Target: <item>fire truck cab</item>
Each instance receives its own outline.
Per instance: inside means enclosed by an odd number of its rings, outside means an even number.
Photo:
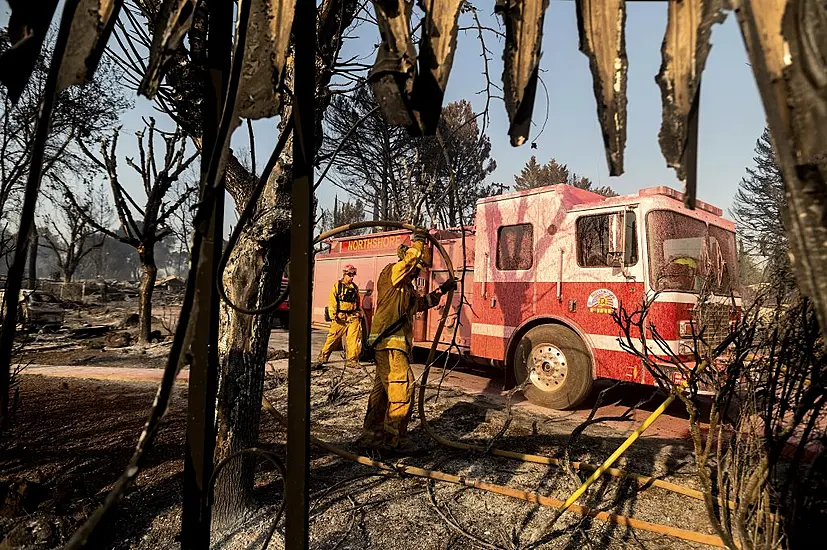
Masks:
[[[475,228],[432,231],[445,248],[462,283],[452,302],[439,347],[508,369],[530,402],[555,409],[573,408],[589,395],[594,379],[607,378],[653,385],[654,381],[638,357],[623,350],[620,343],[621,330],[612,315],[622,303],[629,312],[638,309],[646,298],[652,299],[648,318],[675,354],[682,356],[702,323],[706,342],[722,341],[729,329],[734,305],[740,308],[734,223],[722,217],[722,210],[698,200],[696,211],[685,210],[680,193],[665,186],[645,189],[636,194],[609,198],[566,184],[481,199],[477,204]],[[345,263],[356,265],[368,326],[372,310],[372,289],[383,267],[396,260],[396,247],[410,237],[403,232],[391,232],[332,240],[330,251],[316,256],[313,307],[314,322],[323,325],[323,309],[329,291]],[[431,346],[445,303],[418,316],[414,329],[414,345]],[[435,288],[449,276],[441,256],[434,251],[434,265],[415,284],[423,293]],[[695,309],[703,286],[711,297],[705,301],[702,320]],[[680,373],[673,369],[674,382]]]

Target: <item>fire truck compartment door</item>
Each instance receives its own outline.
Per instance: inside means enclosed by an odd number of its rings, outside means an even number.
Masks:
[[[471,342],[471,326],[473,313],[467,304],[472,303],[474,283],[474,271],[470,270],[465,272],[463,285],[455,291],[444,329],[440,338],[440,344],[451,344],[456,330],[456,344],[461,348],[470,348]],[[426,340],[432,343],[442,316],[446,298],[443,297],[440,305],[428,311],[427,318]],[[448,277],[447,271],[439,270],[430,271],[430,289],[438,288]],[[458,315],[457,313],[460,307],[461,297],[463,293],[466,301]],[[455,276],[462,277],[463,273],[458,271]]]

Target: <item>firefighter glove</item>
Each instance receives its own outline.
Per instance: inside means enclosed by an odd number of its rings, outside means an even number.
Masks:
[[[439,288],[441,293],[445,294],[457,288],[457,279],[451,278],[442,283]]]
[[[423,231],[415,231],[413,234],[412,241],[415,242],[420,242],[424,243],[428,242],[427,233]]]

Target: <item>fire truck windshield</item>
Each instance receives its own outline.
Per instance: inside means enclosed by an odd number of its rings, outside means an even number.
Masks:
[[[705,289],[719,295],[737,294],[737,259],[734,233],[716,226],[709,225],[699,220],[673,211],[653,211],[648,213],[646,221],[649,248],[651,285],[654,290],[700,292]]]

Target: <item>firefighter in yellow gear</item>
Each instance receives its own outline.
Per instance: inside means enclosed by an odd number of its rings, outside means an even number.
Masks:
[[[680,265],[684,265],[690,268],[695,269],[697,268],[697,259],[690,257],[677,257],[671,260],[672,263]]]
[[[327,311],[331,319],[327,337],[319,356],[317,366],[318,368],[328,362],[335,347],[341,343],[344,348],[346,356],[346,365],[353,367],[358,365],[358,359],[361,353],[362,341],[361,306],[358,287],[353,280],[357,273],[356,267],[347,264],[343,270],[343,278],[334,284],[329,296]]]
[[[425,247],[426,236],[415,233],[412,246],[401,245],[398,251],[399,261],[387,265],[380,274],[376,286],[377,301],[368,342],[375,350],[376,371],[374,385],[369,398],[362,435],[358,442],[359,446],[407,454],[417,454],[421,451],[407,440],[407,427],[412,413],[414,393],[414,376],[410,366],[413,323],[416,313],[438,305],[441,296],[456,287],[456,281],[452,278],[442,284],[440,288],[424,296],[417,295],[413,282],[423,267],[430,267],[431,258],[429,249]]]

